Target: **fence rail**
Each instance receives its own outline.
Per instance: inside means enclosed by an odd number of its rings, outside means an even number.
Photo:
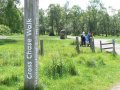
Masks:
[[[103,43],[100,45],[105,45],[112,44],[114,43]]]
[[[112,43],[102,43],[102,41],[100,41],[100,47],[101,53],[103,49],[113,49],[113,55],[117,54],[115,52],[115,40],[112,40]],[[103,45],[107,47],[102,47]],[[112,46],[107,46],[109,45],[114,45]]]

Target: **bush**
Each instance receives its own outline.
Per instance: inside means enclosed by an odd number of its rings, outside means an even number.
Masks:
[[[0,25],[0,35],[10,35],[11,30],[8,26],[4,25]]]
[[[87,61],[87,66],[90,67],[96,67],[97,65],[97,64],[96,60],[89,60],[91,61]]]
[[[70,45],[76,45],[76,42],[74,40],[71,44],[70,42]]]
[[[102,66],[106,65],[104,61],[102,60],[97,60],[93,59],[95,60],[90,60],[86,62],[88,67],[95,67]]]
[[[62,60],[58,59],[59,60],[55,59],[57,60],[53,59],[51,63],[50,61],[48,65],[47,63],[44,69],[45,73],[45,75],[46,75],[51,78],[55,79],[59,77],[62,77],[64,73],[65,70],[66,72],[66,68],[65,65],[64,65]]]
[[[54,56],[53,55],[52,60],[49,61],[51,62],[47,62],[49,63],[45,65],[44,70],[45,75],[46,75],[51,78],[56,79],[64,76],[65,75],[69,75],[74,76],[78,75],[78,70],[77,72],[76,64],[72,61],[74,60],[67,58],[69,59],[65,58],[67,59],[63,59],[60,57]]]

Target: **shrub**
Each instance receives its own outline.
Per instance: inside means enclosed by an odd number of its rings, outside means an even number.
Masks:
[[[91,61],[87,61],[87,66],[90,67],[96,67],[97,65],[97,64],[96,60],[89,60]]]
[[[62,59],[61,57],[53,56],[51,61],[50,59],[51,62],[47,62],[49,63],[45,65],[44,70],[45,75],[46,75],[51,78],[56,79],[61,77],[65,75],[69,75],[73,76],[78,75],[78,73],[77,69],[75,65],[76,65],[73,61],[73,60],[68,58],[67,60],[67,58],[65,59],[66,58]]]
[[[71,45],[76,45],[76,42],[74,41],[69,44]]]
[[[98,61],[94,59],[92,60],[90,60],[86,62],[87,66],[90,67],[95,67],[102,66],[106,65],[104,61],[102,60],[98,60]]]
[[[64,72],[63,73],[64,69],[66,71],[65,65],[64,65],[62,60],[60,59],[54,59],[50,62],[49,63],[48,65],[47,63],[44,69],[45,73],[47,76],[55,79],[59,77],[62,77]]]
[[[69,74],[73,76],[78,75],[78,73],[74,63],[72,61],[69,65],[68,70]]]
[[[8,26],[4,25],[0,25],[0,35],[10,35],[11,30]]]

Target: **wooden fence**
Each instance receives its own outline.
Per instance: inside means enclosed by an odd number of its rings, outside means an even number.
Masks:
[[[95,52],[95,51],[94,38],[92,37],[90,37],[90,41],[89,45],[90,43],[90,49],[93,51],[91,52]],[[80,47],[79,37],[76,37],[76,49],[77,53],[80,53],[80,48],[79,45]]]
[[[110,42],[106,43],[102,43],[102,41],[100,41],[100,47],[101,53],[103,49],[112,49],[113,51],[113,55],[115,55],[116,54],[115,49],[115,40],[112,40],[111,44]],[[108,45],[112,45],[113,46],[108,46]],[[102,47],[105,46],[107,47]]]

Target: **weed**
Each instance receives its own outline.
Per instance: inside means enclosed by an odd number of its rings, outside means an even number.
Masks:
[[[20,80],[19,79],[16,75],[11,75],[10,77],[6,77],[6,78],[0,81],[0,84],[9,86],[12,85],[13,85]]]
[[[90,67],[97,67],[97,64],[95,60],[89,60],[91,61],[87,61],[87,66]]]
[[[72,41],[74,42],[70,43],[70,45],[76,45],[76,41]]]

